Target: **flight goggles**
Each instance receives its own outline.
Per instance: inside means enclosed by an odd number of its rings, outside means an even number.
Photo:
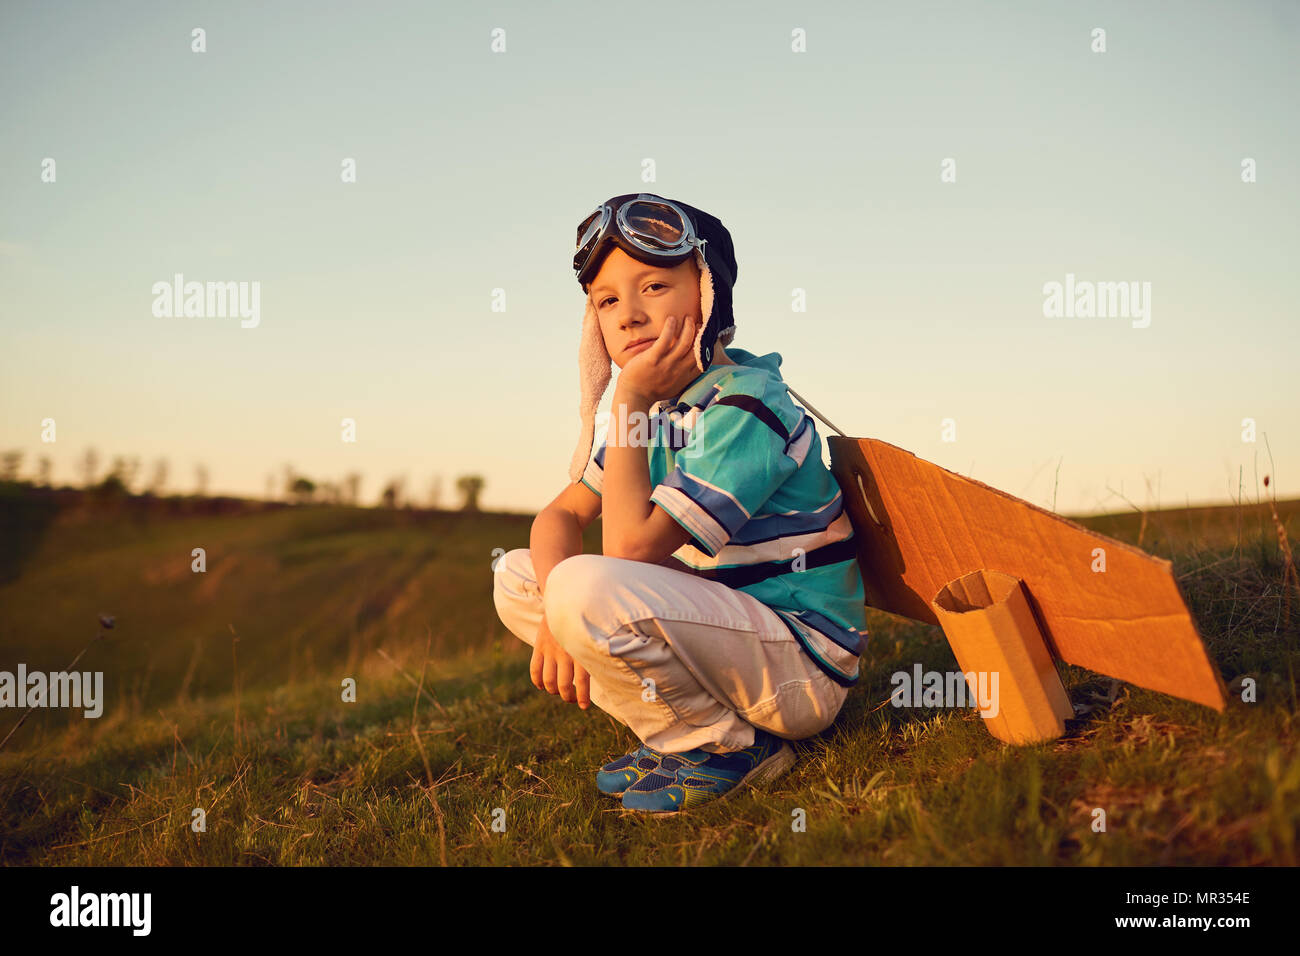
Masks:
[[[573,267],[579,282],[585,290],[596,274],[604,251],[611,245],[619,247],[633,257],[643,261],[648,257],[663,260],[666,266],[685,260],[697,247],[702,255],[707,240],[700,238],[690,217],[674,202],[649,194],[628,194],[608,200],[585,218],[578,227]]]

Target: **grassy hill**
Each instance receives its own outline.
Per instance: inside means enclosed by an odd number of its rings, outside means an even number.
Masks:
[[[1300,593],[1294,589],[1284,618],[1282,555],[1266,504],[1085,518],[1080,523],[1170,559],[1225,682],[1249,674],[1259,682],[1258,703],[1231,698],[1225,714],[1065,666],[1062,673],[1073,700],[1094,707],[1057,742],[1014,749],[990,737],[974,710],[891,708],[889,676],[899,669],[958,669],[940,629],[871,611],[861,679],[832,728],[795,746],[801,760],[768,790],[748,790],[676,818],[655,819],[629,814],[593,786],[594,769],[637,743],[627,729],[595,708],[584,712],[534,688],[527,677],[530,651],[498,622],[491,597],[493,553],[527,545],[531,516],[127,500],[97,506],[10,484],[0,489],[0,669],[62,670],[97,635],[99,614],[114,615],[116,625],[90,647],[77,669],[104,671],[106,709],[97,721],[63,710],[36,710],[0,753],[0,861],[9,864],[794,864],[1296,864],[1300,798],[1295,679],[1300,661]],[[1278,505],[1292,542],[1300,501]],[[0,710],[0,738],[18,721],[18,711]],[[357,702],[340,700],[344,677],[357,681]],[[1107,832],[1092,832],[1093,809],[1107,810]],[[599,552],[599,523],[587,531],[586,550]],[[206,831],[190,829],[195,807],[206,811]],[[204,549],[206,572],[191,571],[195,548]],[[795,810],[806,813],[806,833],[791,830]]]

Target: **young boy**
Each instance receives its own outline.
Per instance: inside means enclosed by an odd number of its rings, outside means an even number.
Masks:
[[[810,737],[832,724],[858,674],[858,659],[866,639],[864,595],[849,518],[812,420],[784,389],[778,352],[759,356],[729,346],[735,333],[731,289],[738,274],[730,235],[718,219],[691,206],[650,194],[625,194],[606,201],[579,224],[574,270],[587,298],[580,349],[582,435],[569,472],[572,482],[533,522],[529,549],[511,550],[497,562],[494,601],[504,625],[531,647],[533,684],[585,709],[592,703],[632,729],[643,745],[597,772],[596,786],[632,810],[669,814],[722,796],[745,784],[771,780],[795,762],[788,741]],[[592,456],[595,410],[610,380],[610,359],[620,367],[607,438]],[[582,554],[582,529],[601,514],[603,555]]]

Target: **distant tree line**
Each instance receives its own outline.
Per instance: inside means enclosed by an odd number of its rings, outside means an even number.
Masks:
[[[94,448],[87,448],[78,462],[81,488],[105,496],[142,494],[162,497],[166,492],[170,471],[167,459],[157,459],[146,481],[142,480],[140,458],[115,455],[104,477],[99,477],[100,455]],[[281,497],[277,499],[274,474],[266,477],[265,500],[281,500],[300,505],[315,504],[360,506],[361,472],[350,472],[339,481],[324,480],[316,481],[299,473],[290,465],[285,465],[282,472]],[[405,476],[391,478],[384,486],[374,503],[385,508],[442,507],[442,475],[434,475],[422,502],[407,493]],[[30,484],[39,487],[53,487],[51,458],[47,456],[38,457],[35,475],[29,479],[22,478],[23,449],[0,452],[0,481]],[[480,511],[479,499],[486,481],[480,474],[458,476],[454,485],[461,498],[460,511]],[[204,497],[208,495],[209,473],[205,465],[195,464],[194,496]]]

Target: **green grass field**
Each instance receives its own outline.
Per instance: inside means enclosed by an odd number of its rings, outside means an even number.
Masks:
[[[796,744],[796,767],[766,790],[748,789],[688,813],[660,819],[633,815],[593,786],[596,767],[636,745],[631,732],[595,708],[584,712],[534,688],[527,677],[530,651],[498,622],[491,596],[493,550],[527,547],[531,516],[306,507],[217,515],[42,509],[23,486],[8,486],[0,496],[5,534],[0,603],[0,669],[62,670],[99,632],[98,615],[114,615],[115,627],[93,643],[76,669],[104,672],[105,712],[95,721],[65,710],[36,710],[0,753],[0,862],[23,865],[940,864],[1297,864],[1300,770],[1295,721],[1300,648],[1300,593],[1293,588],[1284,617],[1282,554],[1266,504],[1109,516],[1080,522],[1170,560],[1225,683],[1246,675],[1258,681],[1257,703],[1231,696],[1224,714],[1071,667],[1062,670],[1073,701],[1094,706],[1062,740],[1009,748],[988,735],[975,711],[889,707],[890,674],[901,669],[958,669],[940,629],[869,611],[870,639],[860,681],[831,729]],[[1293,543],[1300,501],[1277,506]],[[18,721],[19,710],[0,710],[0,738]],[[193,548],[206,549],[206,573],[190,571]],[[340,700],[345,677],[357,681],[356,703]],[[204,833],[191,830],[195,807],[207,813]],[[586,550],[599,552],[598,523],[588,530]],[[1095,808],[1106,811],[1106,832],[1092,831]],[[801,809],[807,830],[791,827]]]

